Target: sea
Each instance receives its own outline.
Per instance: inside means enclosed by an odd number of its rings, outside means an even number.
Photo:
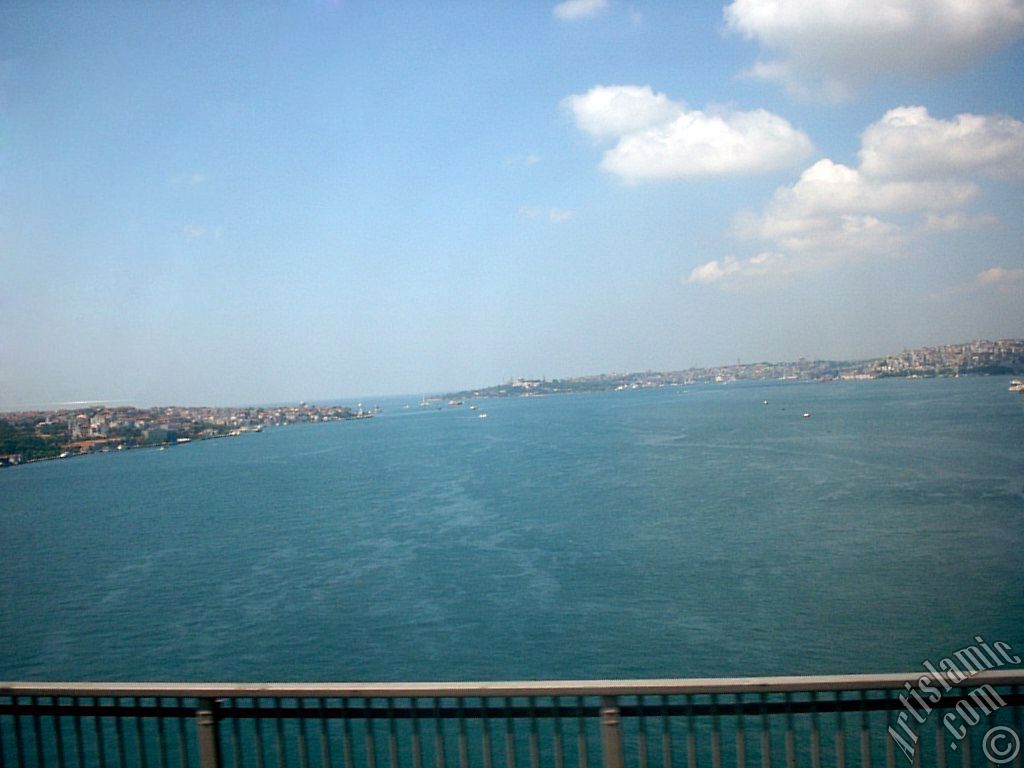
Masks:
[[[372,419],[274,428],[233,438],[51,461],[0,470],[0,680],[366,681],[743,676],[911,671],[982,638],[1024,650],[1024,397],[1009,392],[1005,376],[940,379],[713,385],[476,401],[478,408],[419,405],[419,397],[379,399],[383,411]]]

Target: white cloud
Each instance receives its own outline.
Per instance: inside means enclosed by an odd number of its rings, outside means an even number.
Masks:
[[[672,101],[664,94],[655,92],[648,86],[619,85],[615,86],[595,86],[585,94],[569,96],[562,100],[562,107],[571,114],[578,128],[599,139],[618,137],[658,125],[668,123],[683,112],[682,105]]]
[[[734,257],[727,257],[721,265],[718,260],[712,260],[702,265],[695,267],[691,272],[687,281],[690,283],[711,283],[718,282],[726,277],[739,271],[740,267]]]
[[[638,181],[742,173],[760,173],[795,164],[807,156],[812,148],[809,138],[782,118],[764,110],[749,111],[725,110],[714,112],[691,110],[646,86],[596,86],[585,94],[567,97],[562,103],[580,129],[599,139],[618,138],[617,144],[604,153],[600,168],[629,181]]]
[[[853,4],[847,0],[735,0],[723,10],[728,29],[758,43],[769,58],[756,63],[748,74],[784,84],[796,95],[819,95],[831,100],[843,100],[875,80],[892,76],[926,77],[959,70],[1024,35],[1024,0],[859,0]]]
[[[733,233],[740,238],[759,242],[781,252],[767,264],[738,261],[723,266],[712,261],[693,271],[688,282],[725,281],[742,277],[818,268],[846,261],[901,254],[928,235],[993,226],[999,219],[987,213],[971,213],[967,209],[982,191],[979,181],[991,175],[1015,175],[1021,149],[1016,149],[1017,121],[997,116],[960,115],[948,122],[931,118],[923,107],[903,107],[889,112],[864,132],[859,167],[850,167],[824,157],[806,169],[794,183],[777,189],[761,213],[741,213],[734,218]],[[919,130],[916,141],[909,136]]]
[[[555,5],[552,12],[557,18],[569,21],[592,17],[597,15],[609,7],[609,0],[565,0]]]
[[[925,107],[911,106],[891,110],[864,132],[860,154],[861,167],[865,172],[878,176],[902,176],[929,177],[972,172],[999,177],[1024,177],[1024,123],[1006,116],[961,114],[949,120],[932,118]]]
[[[720,264],[716,259],[694,268],[685,282],[692,284],[711,284],[738,277],[774,275],[783,274],[798,270],[799,266],[795,266],[783,255],[771,252],[762,252],[748,259],[741,261],[731,256],[726,257]]]
[[[1019,283],[1024,282],[1024,269],[1018,268],[993,267],[979,273],[976,278],[977,284],[985,286],[995,286],[1005,285],[1011,283]]]
[[[900,212],[927,209],[948,209],[962,206],[976,194],[978,188],[973,183],[947,180],[879,180],[856,169],[823,158],[804,171],[797,182],[776,192],[769,207],[770,212],[790,218],[826,213]]]

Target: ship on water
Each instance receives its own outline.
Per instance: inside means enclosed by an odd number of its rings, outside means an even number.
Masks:
[[[1010,382],[1009,391],[1012,392],[1024,393],[1024,381],[1014,379]]]

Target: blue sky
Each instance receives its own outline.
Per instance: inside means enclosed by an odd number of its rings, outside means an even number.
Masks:
[[[736,361],[872,356],[924,344],[1024,335],[1024,3],[1020,0],[863,0],[746,0],[685,3],[572,0],[564,3],[6,3],[0,11],[0,409],[86,399],[136,403],[231,404],[451,390],[523,376],[552,377],[618,370],[671,369]]]

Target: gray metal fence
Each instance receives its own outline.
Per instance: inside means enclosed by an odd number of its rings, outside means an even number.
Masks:
[[[934,687],[937,697],[918,685],[920,674],[719,679],[363,684],[0,683],[0,766],[212,768],[216,766],[382,768],[684,768],[735,766],[838,768],[849,766],[936,766],[1009,765],[1020,768],[1021,711],[1024,670],[992,670]]]

